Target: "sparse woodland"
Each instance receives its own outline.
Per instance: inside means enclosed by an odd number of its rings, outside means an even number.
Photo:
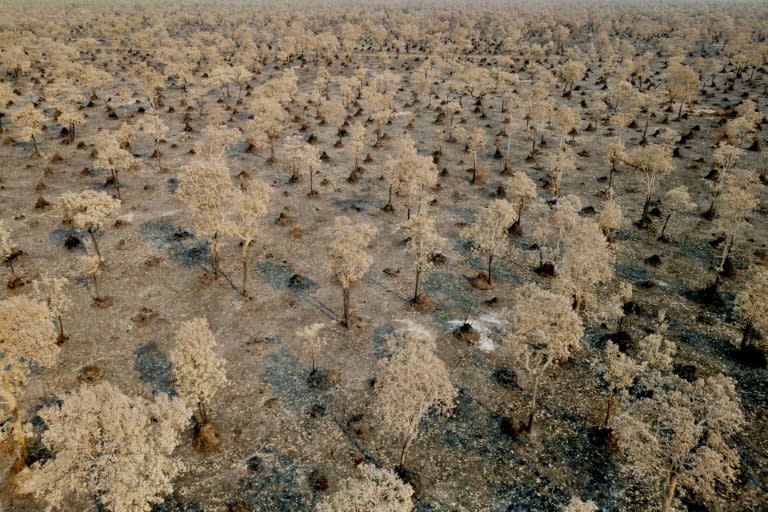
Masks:
[[[124,512],[227,511],[762,511],[768,502],[768,184],[768,6],[758,1],[693,3],[535,2],[263,2],[133,3],[0,1],[0,511],[70,510]]]

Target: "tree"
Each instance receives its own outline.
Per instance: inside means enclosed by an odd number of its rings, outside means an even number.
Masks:
[[[706,218],[714,218],[716,215],[715,204],[726,180],[730,175],[731,172],[735,167],[742,152],[740,147],[725,143],[720,143],[713,152],[713,162],[716,173],[714,182],[707,183],[711,191],[711,200],[709,208],[705,214]]]
[[[160,393],[151,401],[138,397],[127,396],[107,382],[86,384],[62,397],[62,403],[41,409],[38,414],[44,421],[47,428],[42,435],[42,443],[53,455],[51,459],[35,463],[30,470],[19,476],[20,492],[32,494],[46,503],[46,511],[61,509],[68,495],[95,499],[110,512],[147,512],[173,490],[172,479],[186,467],[179,458],[171,455],[180,441],[179,432],[185,429],[189,419],[189,411],[180,399]]]
[[[649,207],[656,190],[658,179],[663,176],[669,173],[674,169],[674,165],[672,161],[671,153],[666,145],[658,144],[648,144],[650,145],[636,147],[627,152],[626,156],[626,160],[635,170],[641,174],[645,190],[645,199],[642,216],[638,224],[642,226],[646,226],[651,223],[648,215]]]
[[[33,284],[34,293],[38,300],[46,303],[58,328],[57,344],[62,344],[67,338],[64,333],[62,317],[63,313],[69,309],[72,303],[64,289],[69,280],[63,277],[44,277],[34,281]]]
[[[488,284],[492,286],[492,265],[494,257],[503,255],[509,248],[506,236],[506,230],[514,221],[517,216],[517,211],[511,203],[501,198],[493,201],[478,213],[474,223],[461,232],[461,238],[472,240],[472,254],[487,258],[487,276]]]
[[[261,219],[267,212],[267,207],[272,191],[269,185],[261,181],[250,181],[246,189],[233,189],[231,193],[231,209],[229,217],[225,222],[223,228],[226,233],[240,238],[242,245],[242,295],[247,297],[248,252],[261,227]]]
[[[69,133],[66,140],[70,143],[75,140],[75,127],[85,122],[85,118],[78,108],[85,99],[80,87],[76,86],[71,80],[66,79],[56,81],[51,84],[46,85],[44,92],[47,102],[57,113],[56,119],[62,126],[66,127]]]
[[[219,235],[224,232],[224,218],[225,206],[233,188],[229,170],[222,158],[217,159],[193,159],[178,177],[179,185],[176,193],[179,198],[191,211],[198,233],[211,238],[213,242],[214,275],[218,276],[220,268],[219,243]]]
[[[583,332],[581,321],[573,309],[569,298],[544,290],[533,284],[526,284],[520,291],[508,318],[509,324],[503,335],[502,354],[511,361],[531,390],[530,406],[526,428],[529,432],[533,425],[540,384],[548,369],[569,359],[578,346]]]
[[[5,226],[3,221],[0,219],[0,256],[2,256],[2,261],[7,265],[11,274],[11,280],[13,280],[16,275],[13,263],[19,253],[12,241],[11,235]]]
[[[752,273],[742,289],[737,294],[735,300],[735,311],[743,319],[743,327],[740,347],[742,351],[748,347],[754,334],[761,332],[768,332],[768,268],[764,266],[755,266]]]
[[[629,355],[622,352],[617,344],[609,340],[606,345],[601,358],[597,360],[598,367],[602,374],[603,380],[607,383],[609,396],[603,426],[607,426],[611,417],[618,413],[621,405],[628,396],[629,390],[635,379],[645,368],[645,362],[638,362]]]
[[[310,325],[298,330],[296,334],[302,341],[302,349],[299,353],[303,356],[309,356],[312,369],[310,375],[316,374],[316,367],[315,363],[317,355],[322,348],[326,345],[327,339],[321,335],[321,331],[326,327],[326,324],[318,322]]]
[[[614,193],[613,189],[609,189],[608,197],[603,204],[602,208],[598,214],[597,221],[602,231],[609,243],[613,240],[613,233],[623,224],[624,220],[623,213]]]
[[[350,135],[350,150],[354,157],[354,166],[351,174],[355,174],[359,168],[359,157],[364,147],[365,127],[364,125],[357,121],[353,121],[349,126],[348,131]]]
[[[454,121],[455,116],[460,112],[462,107],[459,102],[452,100],[441,106],[441,110],[448,118],[448,123],[447,142],[455,142],[455,138],[453,133]]]
[[[34,155],[39,155],[39,150],[37,138],[42,134],[42,126],[47,118],[36,108],[34,104],[30,103],[13,114],[11,119],[14,124],[19,127],[19,135],[22,140],[31,140],[34,148]]]
[[[673,213],[678,211],[680,212],[693,211],[697,206],[695,202],[693,202],[688,191],[687,186],[683,185],[669,190],[664,196],[664,203],[669,210],[661,231],[659,235],[658,240],[669,242],[670,240],[665,234],[668,223]]]
[[[303,165],[307,170],[310,188],[308,196],[312,197],[317,195],[317,191],[313,188],[313,175],[320,167],[322,163],[320,157],[318,148],[308,143],[304,143],[301,148],[300,157]]]
[[[700,91],[700,82],[698,73],[688,66],[680,63],[676,63],[669,66],[666,72],[667,89],[670,103],[680,100],[680,104],[677,117],[678,121],[682,114],[683,106],[693,98]]]
[[[747,216],[760,205],[759,188],[759,181],[753,172],[742,170],[737,170],[727,177],[722,191],[718,197],[716,208],[719,213],[718,227],[725,232],[725,239],[721,258],[717,269],[718,275],[723,271],[726,260],[730,255],[737,238],[747,225]]]
[[[341,481],[336,492],[323,498],[315,509],[315,512],[409,512],[413,509],[413,488],[404,482],[392,471],[382,468],[377,468],[372,464],[358,465],[360,476],[356,478],[348,478]]]
[[[613,188],[613,177],[616,170],[616,164],[626,160],[626,154],[623,142],[622,142],[620,137],[616,136],[605,148],[604,161],[611,166],[610,168],[606,190],[609,190]]]
[[[578,313],[582,313],[593,302],[593,298],[597,295],[597,287],[610,281],[614,274],[612,265],[613,255],[607,240],[598,223],[591,219],[579,217],[577,221],[569,231],[564,241],[564,250],[561,258],[557,265],[557,277],[554,287],[561,293],[572,298],[573,309]]]
[[[613,417],[609,424],[618,435],[618,452],[630,462],[629,471],[651,484],[658,494],[662,512],[672,511],[678,487],[684,487],[686,492],[709,501],[717,500],[717,486],[732,484],[737,476],[739,453],[728,445],[728,439],[741,430],[744,420],[734,383],[722,374],[690,383],[674,376],[659,381],[651,396],[635,401],[623,412]]]
[[[75,140],[76,127],[85,123],[85,117],[76,106],[70,103],[66,103],[58,106],[58,122],[62,125],[67,127],[68,133],[68,138],[66,139],[69,143],[73,143]]]
[[[376,123],[376,136],[375,147],[379,147],[383,136],[382,125],[391,120],[395,113],[393,106],[393,95],[394,91],[387,93],[379,92],[373,84],[364,88],[362,94],[367,104],[371,119]]]
[[[405,196],[406,204],[407,219],[410,219],[413,202],[422,205],[427,189],[437,183],[437,169],[431,157],[418,155],[414,140],[408,135],[404,135],[397,143],[394,157],[388,160],[386,178],[389,185],[388,204],[384,207],[385,211],[393,211],[391,200],[393,188],[400,196]]]
[[[560,137],[560,144],[565,145],[567,136],[570,135],[574,139],[581,122],[579,114],[576,110],[565,104],[560,104],[554,114],[554,116]]]
[[[275,159],[275,142],[280,136],[286,127],[286,123],[288,119],[288,114],[276,97],[263,96],[257,91],[255,98],[251,103],[251,109],[253,117],[246,126],[246,139],[251,148],[261,149],[269,146],[270,152],[267,162],[273,162]]]
[[[0,402],[10,416],[11,433],[0,431],[0,449],[12,454],[11,465],[16,472],[26,465],[27,445],[18,408],[17,401],[31,373],[30,363],[45,368],[53,366],[58,358],[59,349],[56,343],[56,333],[50,318],[50,311],[44,303],[30,300],[26,297],[18,296],[0,300],[0,351],[3,355],[0,371]]]
[[[215,353],[218,345],[206,319],[200,317],[181,323],[175,334],[174,347],[170,353],[170,360],[173,365],[177,391],[183,400],[196,408],[198,418],[201,424],[209,424],[209,410],[214,397],[229,382],[225,372],[226,360]]]
[[[445,245],[445,240],[436,232],[434,219],[426,208],[420,208],[419,212],[404,224],[403,228],[409,235],[406,244],[406,251],[415,258],[416,272],[414,294],[412,302],[416,302],[419,298],[419,290],[420,278],[423,271],[431,267],[432,263],[431,256]]]
[[[548,154],[545,160],[545,165],[548,169],[551,188],[556,198],[560,197],[561,186],[563,177],[566,173],[574,171],[576,167],[576,163],[575,156],[572,149],[566,145],[562,145]]]
[[[92,254],[88,248],[85,255],[80,256],[79,261],[85,275],[90,279],[93,293],[92,292],[92,297],[96,303],[102,302],[107,298],[102,296],[100,292],[99,281],[100,276],[103,274],[103,262],[97,254]]]
[[[509,182],[509,186],[510,190],[506,193],[511,204],[516,205],[516,219],[507,231],[515,231],[519,232],[522,228],[521,219],[523,211],[527,205],[538,197],[535,183],[524,171],[517,171],[512,176]]]
[[[478,172],[477,155],[480,150],[485,147],[486,141],[485,130],[479,127],[474,129],[468,138],[467,143],[467,150],[472,156],[473,161],[472,174],[472,182],[473,184],[478,182]]]
[[[380,361],[375,384],[375,391],[378,395],[378,411],[381,416],[382,427],[399,436],[401,447],[398,468],[400,472],[404,472],[410,447],[414,439],[418,436],[419,424],[426,413],[433,408],[438,414],[447,415],[453,408],[458,394],[452,384],[445,364],[433,353],[436,347],[434,337],[423,328],[412,328],[391,338],[388,345],[392,355]]]
[[[119,133],[106,133],[102,132],[96,142],[97,157],[94,163],[96,167],[106,169],[111,172],[111,178],[116,187],[117,199],[121,198],[119,173],[133,169],[137,166],[137,162],[131,153],[122,147],[123,145],[118,138]]]
[[[140,126],[143,132],[147,134],[153,141],[153,152],[151,156],[157,159],[158,163],[158,170],[162,172],[161,155],[159,149],[159,143],[166,135],[169,129],[157,113],[148,113],[142,118]]]
[[[299,182],[302,178],[299,167],[299,162],[302,156],[302,152],[306,143],[300,135],[293,135],[285,138],[282,146],[282,150],[286,157],[291,163],[291,169],[290,183]]]
[[[584,63],[578,60],[567,60],[566,62],[558,67],[556,72],[563,82],[564,82],[563,95],[568,95],[572,90],[575,83],[583,78],[586,72],[586,67]]]
[[[121,201],[102,191],[86,190],[80,193],[66,192],[59,197],[58,204],[63,213],[64,221],[67,222],[71,221],[74,226],[79,229],[86,229],[90,236],[97,257],[103,262],[103,259],[96,239],[95,234],[101,227],[106,218],[118,211],[121,205]]]
[[[0,85],[0,113],[4,114],[0,118],[0,134],[4,132],[4,128],[2,122],[3,117],[5,117],[7,105],[12,101],[15,96],[12,85],[7,82],[2,82]]]
[[[350,296],[351,290],[368,270],[373,258],[367,253],[366,249],[376,233],[376,229],[367,223],[355,223],[347,216],[335,217],[334,224],[330,232],[333,238],[329,246],[329,257],[325,265],[332,273],[341,286],[343,294],[343,315],[341,323],[344,327],[350,327]]]
[[[223,124],[211,124],[201,130],[202,138],[195,145],[195,153],[198,158],[214,160],[226,158],[226,153],[230,146],[239,140],[241,136],[239,129],[235,128],[229,128]]]
[[[342,146],[341,140],[341,136],[339,135],[341,127],[345,120],[347,115],[347,111],[343,104],[335,100],[331,100],[323,103],[321,109],[321,115],[324,121],[334,128],[337,139],[335,146],[338,147]]]

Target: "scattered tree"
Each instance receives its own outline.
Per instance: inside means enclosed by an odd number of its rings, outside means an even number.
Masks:
[[[443,248],[445,241],[437,232],[435,228],[435,221],[425,206],[402,226],[409,235],[406,245],[406,251],[415,258],[416,273],[413,302],[416,302],[419,298],[419,290],[420,278],[423,271],[431,267],[432,263],[431,256]]]
[[[688,191],[687,186],[683,185],[668,191],[664,196],[664,203],[669,210],[659,235],[658,240],[669,242],[670,240],[665,234],[668,223],[671,217],[674,212],[686,212],[693,211],[698,206],[692,200]]]
[[[361,474],[356,478],[348,478],[341,481],[335,493],[322,499],[316,508],[314,512],[410,512],[413,507],[413,488],[401,480],[396,474],[389,470],[381,468],[377,468],[372,464],[364,464],[358,467]]]
[[[35,296],[41,301],[46,303],[58,328],[57,344],[62,344],[67,338],[64,333],[62,317],[63,313],[69,309],[71,305],[71,301],[64,288],[70,280],[63,277],[44,277],[34,281],[33,286]]]
[[[58,357],[59,349],[56,343],[56,334],[50,318],[50,311],[44,303],[32,301],[25,297],[18,296],[0,300],[0,351],[3,355],[0,373],[0,403],[9,415],[11,430],[0,429],[0,448],[5,452],[11,454],[11,467],[15,472],[25,466],[28,452],[26,438],[18,408],[17,401],[31,373],[30,363],[45,368],[52,367]]]
[[[567,360],[577,348],[583,332],[581,321],[572,307],[571,302],[568,298],[542,289],[535,284],[526,284],[520,291],[514,306],[508,315],[509,325],[505,331],[501,350],[504,357],[510,360],[531,392],[530,404],[526,428],[529,432],[533,426],[539,391],[539,387],[549,368]]]
[[[521,220],[523,211],[528,204],[536,199],[538,196],[535,182],[523,171],[518,171],[514,173],[509,181],[509,191],[507,195],[509,202],[516,207],[516,218],[513,224],[509,227],[508,231],[520,232],[522,228]]]
[[[60,404],[47,407],[38,412],[47,427],[42,436],[42,444],[54,455],[50,459],[36,463],[18,478],[20,492],[34,495],[45,502],[47,511],[60,509],[69,495],[95,500],[111,512],[149,511],[152,505],[160,503],[173,489],[171,480],[186,467],[173,453],[180,440],[179,432],[186,428],[189,420],[189,411],[180,399],[160,393],[151,401],[138,397],[127,396],[106,381],[96,384],[85,384],[76,390],[63,396]]]
[[[42,127],[46,119],[44,115],[36,108],[34,104],[30,103],[13,114],[11,119],[14,124],[19,127],[19,137],[23,140],[32,141],[34,149],[34,155],[40,155],[37,138],[42,134]]]
[[[232,191],[232,183],[229,171],[223,159],[193,159],[178,177],[179,185],[176,193],[179,198],[191,211],[198,233],[211,238],[213,243],[214,276],[218,276],[220,270],[219,237],[224,231],[224,216],[226,203]]]
[[[398,468],[402,473],[405,469],[409,449],[414,439],[418,436],[419,424],[426,413],[433,408],[440,414],[447,415],[453,409],[457,393],[451,382],[447,367],[435,354],[435,341],[433,336],[421,327],[410,329],[390,339],[389,343],[390,357],[380,362],[375,385],[382,422],[382,426],[400,437],[401,447]]]
[[[642,215],[638,225],[645,226],[650,225],[650,220],[648,216],[649,207],[656,190],[658,179],[663,176],[670,173],[674,168],[671,156],[671,153],[666,145],[656,144],[648,144],[650,145],[636,147],[627,152],[625,161],[641,174],[645,191],[645,199]]]
[[[267,212],[267,207],[272,191],[270,186],[261,181],[250,181],[245,190],[237,189],[232,190],[230,215],[222,227],[226,233],[237,237],[241,240],[242,248],[241,258],[242,264],[242,295],[247,297],[248,257],[249,250],[261,227],[261,219]]]
[[[304,356],[310,356],[312,370],[310,376],[316,373],[316,358],[321,349],[326,345],[327,341],[325,337],[321,335],[321,331],[326,327],[326,323],[315,323],[298,330],[296,334],[302,341],[302,349],[298,352]]]
[[[618,435],[619,452],[630,461],[628,469],[657,490],[662,512],[669,512],[675,504],[678,486],[686,492],[709,501],[717,500],[717,486],[732,484],[737,476],[739,453],[728,445],[729,438],[741,430],[744,420],[735,386],[731,380],[721,374],[691,383],[673,376],[658,383],[652,395],[634,402],[621,413],[613,417],[609,424]]]
[[[511,203],[501,198],[493,201],[479,212],[474,223],[461,232],[461,238],[472,240],[472,254],[487,258],[487,283],[492,286],[492,264],[495,257],[505,254],[509,249],[506,233],[507,228],[512,224],[517,217],[517,211]]]
[[[755,266],[745,285],[737,294],[735,300],[735,310],[743,320],[743,327],[740,345],[742,351],[746,350],[755,334],[759,332],[768,333],[768,268],[764,266]]]
[[[645,369],[645,363],[637,361],[629,355],[621,351],[620,346],[609,340],[606,345],[601,358],[597,359],[597,364],[602,373],[603,380],[607,383],[609,396],[603,426],[607,426],[611,417],[618,413],[621,405],[627,398],[631,387],[635,379]]]
[[[351,288],[358,283],[370,266],[373,258],[365,251],[376,233],[376,229],[367,223],[355,223],[347,216],[342,217],[336,217],[331,233],[333,238],[329,247],[329,258],[326,263],[326,267],[331,271],[340,284],[343,294],[343,314],[341,324],[345,327],[350,327],[350,298]]]
[[[58,203],[63,213],[64,222],[71,222],[77,229],[85,229],[89,233],[98,261],[103,261],[95,234],[99,230],[106,219],[120,208],[121,202],[103,191],[86,190],[80,193],[66,192],[59,197]]]

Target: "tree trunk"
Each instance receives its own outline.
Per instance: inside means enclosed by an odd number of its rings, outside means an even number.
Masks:
[[[421,265],[420,263],[417,267],[416,272],[415,286],[414,295],[414,300],[415,302],[419,294],[419,286],[421,273],[422,271]]]
[[[220,269],[220,261],[218,243],[218,233],[214,233],[213,238],[213,243],[212,250],[214,262],[214,276],[218,277]]]
[[[250,247],[251,241],[244,242],[242,256],[242,292],[243,296],[247,297],[247,285],[248,263],[248,251]]]
[[[310,191],[309,195],[313,195],[314,191],[313,186],[313,171],[311,167],[309,169],[309,175]]]
[[[200,400],[197,405],[199,418],[201,424],[207,424],[208,422],[208,416],[207,409],[205,406],[204,401]]]
[[[748,320],[745,324],[740,345],[740,350],[745,350],[749,345],[749,339],[752,329],[752,321]]]
[[[530,409],[528,421],[526,428],[526,430],[530,432],[532,428],[534,420],[535,411],[536,411],[537,398],[539,383],[540,375],[537,375],[534,379],[534,385],[530,405]]]
[[[30,136],[33,142],[34,152],[35,155],[39,154],[39,150],[37,142],[35,137],[34,134]]]
[[[489,255],[488,262],[487,270],[488,278],[488,284],[492,286],[492,263],[494,256],[493,252]]]
[[[349,328],[349,323],[350,301],[350,287],[343,287],[343,312],[342,325],[347,328]]]
[[[720,264],[717,269],[718,275],[723,271],[724,266],[725,262],[729,255],[732,247],[734,243],[734,237],[731,233],[730,240],[730,244],[728,241],[728,236],[726,233],[726,238]]]
[[[613,408],[614,396],[613,392],[611,392],[609,396],[609,399],[607,404],[606,413],[603,424],[604,427],[607,427],[609,421],[611,417],[611,412]]]
[[[89,226],[88,231],[88,232],[91,238],[96,254],[99,259],[99,262],[101,262],[102,258],[97,241],[95,237],[94,231],[91,226],[90,228]]]
[[[405,466],[410,446],[413,439],[413,435],[409,435],[405,440],[402,448],[399,462],[398,469],[402,472],[405,468]]]
[[[94,290],[94,300],[100,300],[101,296],[100,295],[98,284],[98,279],[95,274],[91,277],[92,283]]]
[[[668,476],[666,484],[665,494],[662,507],[662,512],[670,512],[677,484],[677,473],[671,470]]]
[[[610,190],[612,187],[612,182],[613,178],[616,168],[615,160],[611,163],[611,168],[609,172],[608,182],[607,186],[607,190]]]
[[[63,342],[66,338],[65,334],[64,333],[63,324],[61,315],[59,314],[57,317],[58,331],[59,329],[58,340],[59,342]]]
[[[667,216],[663,225],[661,232],[659,236],[659,240],[665,240],[665,231],[669,221],[672,215],[671,211]]]
[[[681,101],[678,113],[677,120],[680,120],[681,118],[682,111],[683,109],[684,103],[681,99]]]
[[[646,198],[643,210],[642,216],[640,220],[640,225],[645,225],[648,221],[648,215],[649,207],[651,200],[651,196],[646,194]]]

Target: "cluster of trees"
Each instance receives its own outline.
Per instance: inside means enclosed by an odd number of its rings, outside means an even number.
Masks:
[[[761,341],[768,333],[768,269],[749,254],[756,243],[751,233],[766,179],[749,156],[761,151],[764,117],[765,45],[752,8],[713,7],[697,31],[671,31],[684,9],[665,19],[660,10],[623,7],[605,21],[583,18],[576,9],[528,11],[518,18],[503,10],[350,9],[339,23],[335,12],[272,12],[258,31],[250,14],[230,12],[217,21],[189,5],[187,15],[160,9],[143,18],[133,9],[122,15],[81,14],[77,30],[47,33],[70,22],[20,17],[11,31],[0,26],[0,40],[8,42],[0,53],[0,128],[15,155],[52,165],[78,149],[93,148],[91,170],[109,172],[106,182],[58,195],[58,217],[81,237],[86,250],[77,262],[96,306],[110,307],[101,279],[116,264],[99,241],[121,208],[140,206],[143,197],[125,176],[172,173],[178,185],[174,196],[189,214],[188,227],[209,243],[211,275],[225,276],[226,243],[239,243],[240,295],[251,298],[253,248],[270,245],[267,217],[279,197],[297,197],[297,208],[326,201],[323,184],[377,192],[382,208],[367,218],[346,213],[327,220],[326,246],[311,248],[324,261],[327,280],[342,289],[337,323],[346,328],[362,324],[353,311],[353,294],[379,257],[391,223],[405,238],[401,247],[412,271],[408,296],[426,325],[434,306],[423,283],[459,235],[466,264],[483,268],[472,281],[474,288],[501,290],[509,304],[492,364],[513,368],[528,407],[504,412],[517,435],[532,431],[539,406],[558,367],[585,352],[603,381],[605,412],[599,425],[615,443],[615,456],[631,479],[668,512],[686,493],[714,507],[738,477],[739,455],[733,441],[746,423],[734,379],[713,371],[703,378],[684,380],[672,370],[679,357],[663,316],[635,344],[625,345],[622,320],[631,310],[632,285],[617,276],[615,260],[627,257],[621,238],[634,228],[651,243],[674,244],[695,211],[723,237],[698,297],[712,304],[723,300],[718,290],[739,257],[746,277],[733,302],[740,333],[733,340],[742,355],[764,360]],[[67,336],[63,327],[73,304],[70,278],[41,275],[25,296],[21,227],[0,218],[0,254],[9,271],[9,297],[0,301],[0,396],[4,415],[0,430],[5,477],[55,510],[75,499],[95,500],[110,511],[148,510],[173,491],[173,480],[186,466],[174,452],[187,436],[200,451],[216,450],[221,439],[212,414],[218,393],[233,381],[207,318],[178,322],[169,355],[177,397],[159,393],[150,399],[125,393],[108,382],[81,385],[38,413],[47,429],[31,434],[19,405],[29,380],[54,367]],[[397,449],[386,456],[394,470],[365,463],[320,501],[316,510],[412,510],[414,490],[408,483],[408,456],[427,416],[450,416],[459,389],[431,328],[414,326],[392,334],[375,371],[373,410],[377,424]],[[744,91],[712,131],[718,140],[704,159],[712,172],[689,184],[679,156],[696,132],[686,121],[715,91]],[[327,323],[313,323],[295,332],[311,378],[316,378],[331,340]],[[467,190],[477,206],[457,234],[437,199],[449,179],[457,202]],[[597,160],[607,167],[598,211],[590,206],[578,174]],[[191,146],[187,155],[172,161],[162,153],[169,138]],[[27,445],[33,435],[53,456],[31,463]],[[608,340],[598,349],[586,347],[585,333],[603,329]],[[574,497],[564,511],[596,510],[596,504]],[[252,170],[233,179],[235,162],[245,157]],[[511,268],[525,282],[508,293]],[[328,160],[344,162],[344,185]],[[305,177],[308,193],[295,194]],[[56,127],[62,150],[53,149]],[[125,45],[130,57],[117,58]]]

